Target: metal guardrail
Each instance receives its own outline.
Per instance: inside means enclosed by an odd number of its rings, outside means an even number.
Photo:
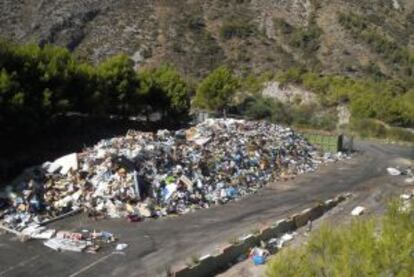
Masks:
[[[304,136],[309,142],[322,150],[326,152],[336,152],[341,149],[339,141],[340,141],[339,136],[333,136],[323,135],[315,133],[305,133]]]

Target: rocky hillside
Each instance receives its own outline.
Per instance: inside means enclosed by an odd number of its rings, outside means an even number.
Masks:
[[[122,52],[131,56],[138,66],[155,65],[165,62],[173,63],[185,74],[197,78],[221,64],[225,63],[240,72],[261,72],[299,66],[326,73],[339,73],[355,76],[367,76],[409,77],[414,75],[414,1],[409,0],[195,0],[1,0],[0,5],[0,37],[19,42],[53,43],[68,47],[81,57],[96,62],[114,54]]]

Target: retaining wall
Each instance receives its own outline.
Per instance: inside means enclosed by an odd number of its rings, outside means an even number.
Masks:
[[[334,207],[347,198],[350,195],[341,195],[333,199],[330,199],[311,208],[306,209],[299,213],[293,215],[289,218],[280,220],[276,222],[271,226],[262,228],[258,234],[249,234],[239,239],[238,243],[225,245],[218,254],[212,255],[208,254],[200,258],[197,264],[193,266],[186,266],[176,270],[172,275],[178,277],[211,276],[228,268],[238,260],[241,256],[246,255],[251,248],[260,244],[260,241],[267,241],[272,238],[279,237],[285,233],[291,232],[306,225],[309,220],[314,220],[320,217],[326,212]]]

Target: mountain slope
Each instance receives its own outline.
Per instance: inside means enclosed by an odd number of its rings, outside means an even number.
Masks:
[[[157,65],[164,62],[174,63],[184,74],[198,78],[224,62],[240,72],[261,72],[299,66],[327,73],[339,73],[354,76],[385,76],[396,78],[414,76],[414,2],[410,0],[215,0],[208,1],[198,0],[58,0],[3,0],[0,4],[0,37],[20,42],[53,43],[68,47],[82,57],[97,62],[119,52],[127,53],[140,65]]]

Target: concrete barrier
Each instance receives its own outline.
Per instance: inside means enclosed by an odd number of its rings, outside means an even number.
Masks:
[[[318,205],[312,208],[311,209],[309,213],[310,215],[310,220],[312,220],[312,221],[320,217],[324,214],[325,211],[324,206],[323,204],[318,204]]]
[[[275,236],[278,236],[285,233],[290,232],[296,229],[295,226],[294,220],[292,219],[284,219],[277,221],[275,226],[273,226],[274,232],[275,232]]]
[[[310,219],[310,214],[311,209],[306,209],[299,214],[294,215],[293,218],[295,225],[296,229],[306,225],[307,223]]]
[[[240,238],[239,239],[238,243],[226,245],[225,247],[221,248],[221,252],[215,255],[206,255],[200,258],[200,259],[196,265],[184,267],[176,270],[172,275],[178,277],[207,276],[211,276],[228,268],[233,264],[239,261],[240,257],[247,256],[249,250],[254,247],[260,244],[260,241],[267,241],[272,238],[279,237],[283,234],[294,231],[296,229],[306,225],[309,220],[314,220],[322,216],[327,211],[331,209],[351,195],[346,195],[341,195],[333,199],[329,199],[322,204],[319,204],[314,207],[303,210],[301,213],[295,214],[289,219],[283,219],[276,222],[271,226],[262,228],[258,235],[248,234]]]
[[[334,199],[330,199],[326,201],[325,201],[323,205],[324,205],[324,212],[325,212],[331,209],[336,206],[336,203]]]

